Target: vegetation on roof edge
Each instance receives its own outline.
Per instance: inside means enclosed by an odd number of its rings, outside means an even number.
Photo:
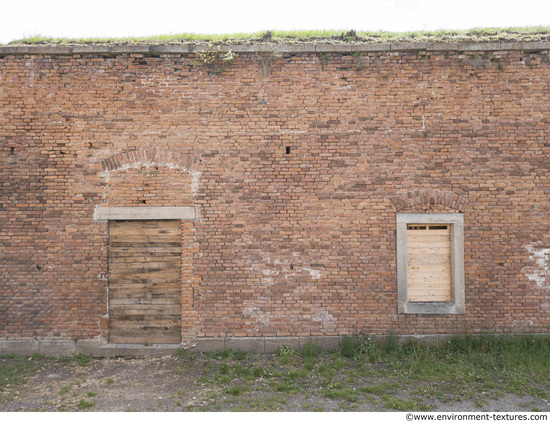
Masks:
[[[330,43],[334,44],[353,43],[415,42],[452,42],[456,43],[479,42],[525,42],[550,41],[550,27],[544,26],[535,27],[477,28],[462,30],[413,31],[405,32],[374,31],[320,30],[269,31],[250,33],[218,34],[202,34],[188,33],[152,36],[114,38],[53,38],[39,35],[9,42],[8,46],[27,45],[53,45],[106,44],[184,44],[195,43],[230,44],[285,43]]]

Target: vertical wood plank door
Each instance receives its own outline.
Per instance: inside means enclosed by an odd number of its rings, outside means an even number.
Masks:
[[[179,220],[167,221],[110,221],[109,229],[109,342],[130,344],[139,343],[151,343],[176,344],[181,342],[181,309],[180,305],[181,287],[181,225]]]
[[[450,225],[408,225],[407,232],[407,289],[408,301],[428,302],[433,301],[452,301],[451,270],[451,234]]]

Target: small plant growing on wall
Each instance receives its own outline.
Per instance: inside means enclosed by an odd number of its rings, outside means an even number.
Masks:
[[[271,72],[271,69],[275,60],[275,56],[273,52],[271,51],[264,51],[266,52],[261,52],[256,54],[256,58],[257,57],[259,62],[262,75],[263,76],[269,76]]]
[[[324,70],[328,64],[329,60],[326,54],[322,53],[319,53],[318,55],[321,65],[321,69]]]
[[[364,69],[364,58],[362,53],[360,52],[355,52],[351,54],[354,59],[356,72],[357,71],[360,71]]]
[[[208,69],[210,74],[220,74],[235,62],[235,54],[231,50],[223,51],[219,45],[214,49],[210,44],[207,49],[197,53],[197,57],[194,59],[194,63],[200,66],[204,66]]]

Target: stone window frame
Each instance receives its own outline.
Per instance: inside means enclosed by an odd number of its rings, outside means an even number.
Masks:
[[[93,220],[97,222],[106,222],[110,220],[195,220],[197,214],[194,207],[111,207],[97,206],[94,211]]]
[[[463,214],[454,213],[421,214],[409,213],[396,213],[396,248],[397,270],[398,314],[465,314],[464,274],[464,225]],[[451,226],[451,276],[452,300],[448,302],[441,301],[427,302],[408,302],[407,297],[407,226],[413,224],[446,224]]]

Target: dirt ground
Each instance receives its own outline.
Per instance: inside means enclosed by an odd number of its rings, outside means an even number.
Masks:
[[[246,390],[241,391],[242,380],[228,377],[219,384],[219,369],[224,370],[223,361],[206,357],[189,361],[175,356],[144,358],[93,359],[83,365],[51,359],[38,360],[38,367],[23,386],[5,388],[13,394],[8,401],[4,397],[0,402],[0,411],[108,411],[112,412],[135,411],[316,411],[402,411],[409,409],[420,411],[550,411],[550,404],[546,399],[508,394],[498,395],[481,392],[474,397],[467,398],[427,396],[420,398],[409,384],[389,384],[380,380],[358,379],[346,395],[334,396],[323,395],[318,383],[314,380],[301,382],[299,389],[279,389],[266,377],[248,378]],[[271,365],[273,357],[256,358],[256,366]],[[360,389],[367,384],[388,387],[383,391],[370,391]],[[427,390],[434,386],[426,386]]]

